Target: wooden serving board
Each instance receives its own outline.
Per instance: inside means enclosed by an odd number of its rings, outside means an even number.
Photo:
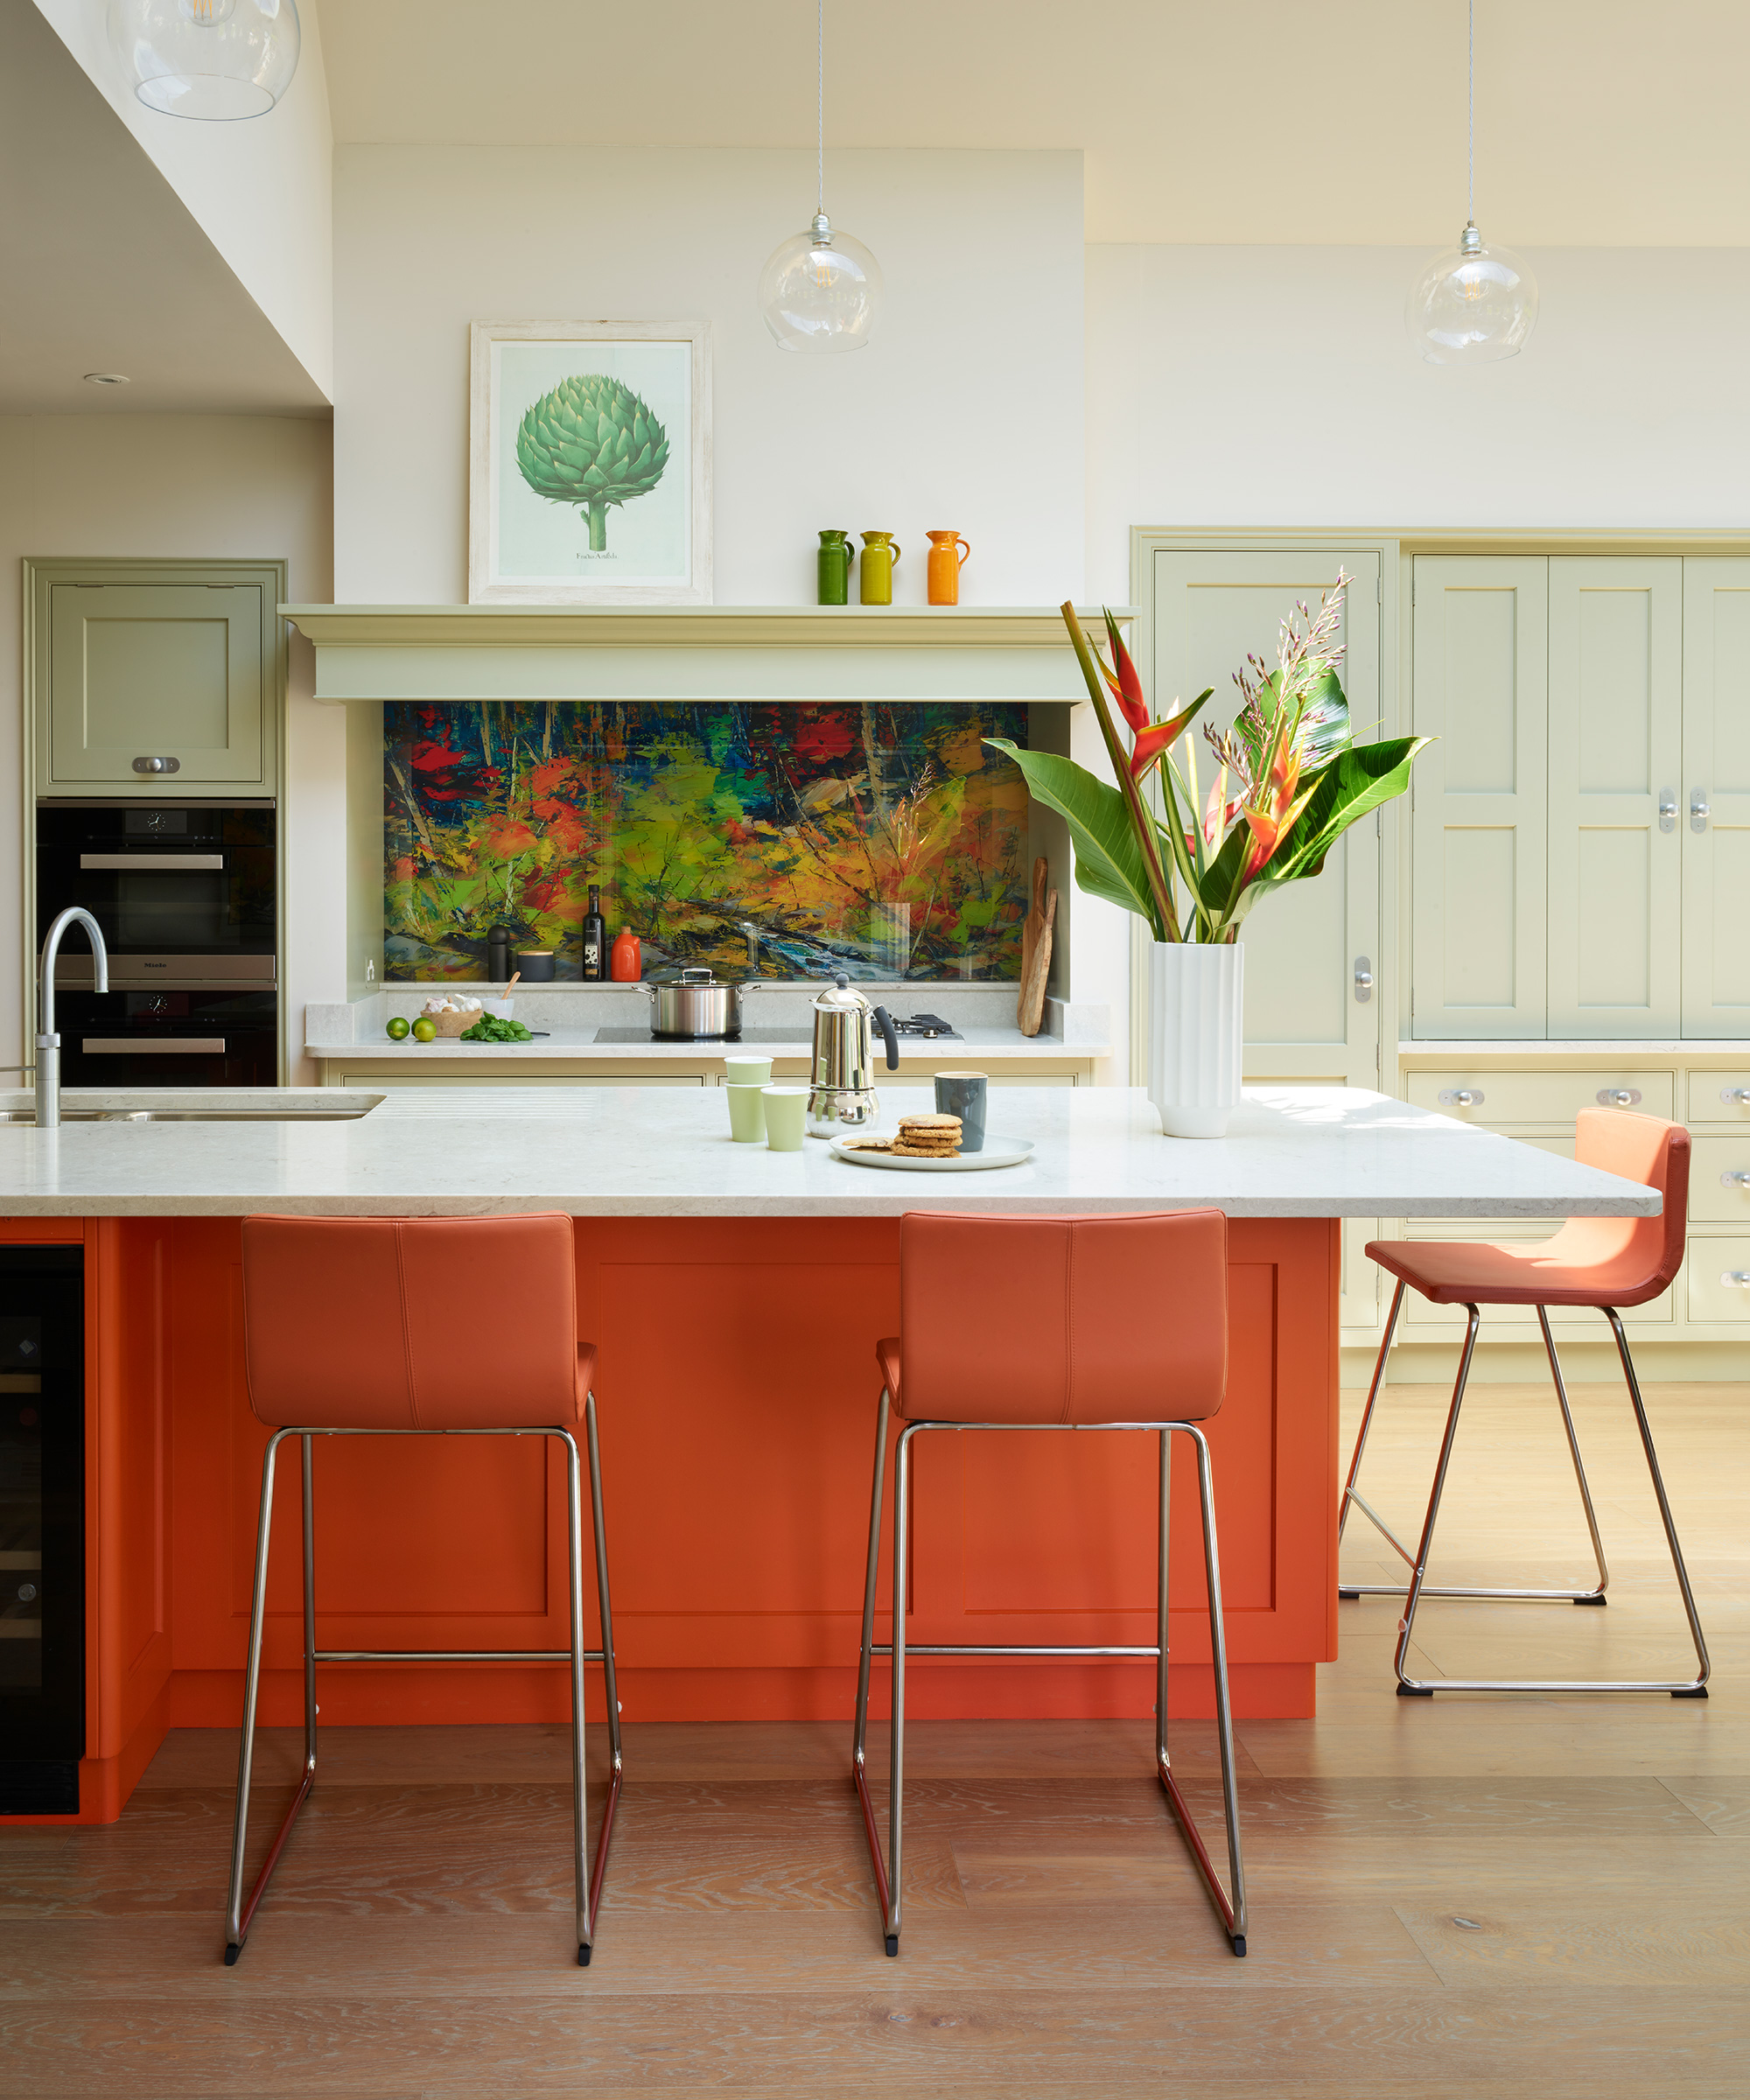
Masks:
[[[1043,857],[1039,857],[1032,866],[1032,905],[1023,928],[1021,988],[1018,1005],[1018,1024],[1023,1037],[1035,1037],[1041,1027],[1059,893],[1054,889],[1047,895],[1048,864]]]

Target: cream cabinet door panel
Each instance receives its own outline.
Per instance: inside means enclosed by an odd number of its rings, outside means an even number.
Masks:
[[[1412,780],[1411,1034],[1421,1040],[1530,1039],[1545,1033],[1547,789],[1546,686],[1548,563],[1544,557],[1418,557],[1413,567],[1413,720],[1416,732],[1436,739],[1417,760]]]
[[[1690,1037],[1750,1037],[1750,561],[1697,558],[1684,564],[1684,759],[1677,817],[1683,868],[1683,1032]],[[1705,805],[1706,816],[1690,814],[1698,803]]]
[[[1368,1089],[1378,1086],[1382,997],[1354,998],[1355,960],[1366,956],[1377,974],[1380,956],[1380,825],[1376,815],[1354,826],[1331,852],[1323,873],[1265,899],[1244,925],[1247,1071],[1270,1070]],[[1343,569],[1354,579],[1346,599],[1341,678],[1358,732],[1364,740],[1380,734],[1380,556],[1376,551],[1331,548],[1267,552],[1222,550],[1158,552],[1154,563],[1152,694],[1158,711],[1213,687],[1210,717],[1230,722],[1239,702],[1233,673],[1252,654],[1274,663],[1281,623],[1301,600],[1314,607]],[[1347,1326],[1370,1326],[1377,1319],[1377,1272],[1358,1253],[1373,1230],[1356,1221],[1347,1233],[1340,1320]],[[1211,778],[1207,746],[1197,757],[1204,792]]]
[[[1682,839],[1678,825],[1661,829],[1659,807],[1676,794],[1682,758],[1684,564],[1680,557],[1551,557],[1550,568],[1549,1034],[1582,1040],[1676,1034],[1681,1022]]]

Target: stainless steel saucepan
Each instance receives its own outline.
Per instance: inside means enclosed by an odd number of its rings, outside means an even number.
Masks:
[[[645,984],[653,1003],[652,1032],[654,1039],[695,1040],[738,1039],[742,1026],[741,1000],[746,994],[762,987],[759,979],[732,984],[717,983],[710,967],[683,969],[676,983]]]

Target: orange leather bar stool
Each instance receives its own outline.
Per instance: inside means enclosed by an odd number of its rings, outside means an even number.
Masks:
[[[1146,1657],[1156,1661],[1156,1772],[1237,1956],[1246,1954],[1246,1918],[1212,1478],[1208,1445],[1198,1424],[1215,1415],[1223,1397],[1227,1369],[1227,1220],[1218,1210],[1162,1214],[1088,1217],[986,1217],[907,1213],[901,1231],[901,1335],[876,1345],[883,1387],[878,1408],[852,1764],[882,1911],[887,1956],[897,1956],[901,1919],[905,1690],[906,1656]],[[1159,1434],[1157,1643],[1148,1646],[908,1644],[906,1628],[911,1446],[927,1432],[1147,1430]],[[1198,1466],[1231,1895],[1225,1894],[1172,1774],[1167,1746],[1167,1646],[1170,1437],[1190,1438]],[[866,1776],[864,1752],[872,1656],[891,1656],[889,1843],[885,1864]],[[889,1409],[905,1421],[897,1446],[893,1521],[892,1644],[873,1642],[875,1598]]]
[[[316,1664],[363,1662],[568,1662],[570,1670],[577,1962],[588,1965],[621,1780],[622,1762],[592,1373],[597,1352],[578,1341],[572,1221],[563,1214],[476,1219],[319,1219],[253,1216],[242,1227],[248,1386],[255,1415],[275,1429],[264,1457],[228,1912],[227,1964],[238,1961],[252,1920],[317,1774]],[[315,1647],[312,1441],[317,1436],[540,1435],[559,1440],[567,1463],[570,1645],[561,1650],[325,1650]],[[302,1780],[245,1903],[242,1892],[277,1451],[289,1436],[301,1439],[304,1755]],[[584,1666],[587,1660],[604,1663],[612,1767],[592,1878],[586,1863]],[[510,1340],[466,1355],[452,1337],[457,1304],[514,1300],[523,1307]],[[575,1430],[581,1421],[586,1432],[602,1649],[584,1648],[580,1460]]]
[[[1684,1256],[1690,1146],[1683,1126],[1611,1110],[1586,1110],[1577,1117],[1578,1160],[1657,1190],[1663,1200],[1657,1217],[1573,1217],[1546,1242],[1502,1245],[1469,1242],[1380,1242],[1368,1244],[1368,1255],[1398,1279],[1348,1475],[1339,1520],[1339,1541],[1353,1505],[1373,1522],[1411,1569],[1407,1592],[1394,1585],[1346,1585],[1340,1595],[1408,1595],[1395,1657],[1399,1696],[1428,1696],[1435,1690],[1669,1691],[1673,1697],[1704,1698],[1711,1666],[1619,1309],[1649,1301],[1670,1285]],[[1550,1306],[1596,1308],[1610,1322],[1675,1569],[1698,1666],[1695,1678],[1648,1680],[1412,1679],[1405,1669],[1418,1607],[1424,1598],[1520,1600],[1604,1606],[1609,1573],[1547,1312]],[[1483,1305],[1536,1306],[1597,1566],[1597,1586],[1582,1590],[1431,1586],[1424,1579]],[[1405,1289],[1415,1288],[1432,1303],[1466,1306],[1469,1320],[1418,1547],[1412,1553],[1359,1493],[1356,1483]]]

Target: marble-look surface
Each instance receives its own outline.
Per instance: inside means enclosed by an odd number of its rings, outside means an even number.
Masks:
[[[992,1128],[1035,1142],[1032,1158],[1016,1168],[951,1177],[873,1172],[838,1160],[820,1140],[793,1154],[731,1142],[720,1091],[600,1087],[477,1089],[466,1085],[389,1092],[360,1121],[224,1124],[70,1123],[56,1131],[0,1124],[0,1215],[240,1214],[262,1209],[309,1214],[475,1215],[550,1208],[580,1215],[892,1215],[923,1207],[977,1212],[1116,1212],[1214,1206],[1236,1217],[1656,1214],[1658,1195],[1638,1185],[1373,1093],[1331,1088],[1250,1088],[1223,1140],[1169,1140],[1140,1089],[1014,1088],[993,1104]],[[336,1093],[291,1089],[251,1096],[252,1104],[332,1109]],[[176,1096],[179,1108],[219,1100],[192,1088]],[[0,1096],[0,1109],[28,1106],[23,1092]],[[97,1100],[69,1089],[68,1110]]]
[[[641,1063],[683,1060],[691,1066],[735,1054],[805,1060],[812,1054],[812,1033],[806,1028],[776,1040],[750,1020],[752,1035],[739,1040],[598,1040],[597,1028],[556,1028],[527,1044],[473,1043],[441,1036],[428,1044],[407,1040],[306,1041],[306,1054],[318,1059],[343,1060],[350,1071],[373,1062],[412,1068],[438,1057],[488,1060],[509,1071],[516,1063],[539,1058]],[[900,1042],[900,1067],[926,1059],[931,1067],[975,1054],[982,1060],[1092,1059],[1110,1054],[1110,1044],[1070,1044],[1051,1036],[1023,1037],[1018,1030],[963,1026],[959,1040],[902,1038]],[[882,1054],[878,1037],[875,1046],[878,1069]]]

